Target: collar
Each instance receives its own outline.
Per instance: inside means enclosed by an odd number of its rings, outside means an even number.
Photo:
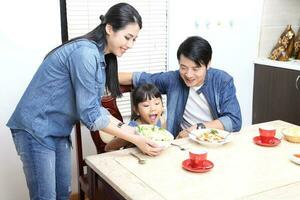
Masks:
[[[204,85],[202,84],[199,86],[192,87],[190,88],[194,90],[197,91]]]
[[[201,94],[206,87],[209,79],[210,79],[210,67],[207,71],[204,82],[201,86],[198,87],[198,89],[196,89],[196,91],[198,95]]]
[[[99,61],[104,63],[106,67],[105,56],[104,50],[105,46],[104,41],[100,43],[98,43],[92,40],[84,38],[80,39],[81,40],[85,40],[90,42],[94,44],[97,48],[99,52]]]
[[[97,47],[99,51],[99,61],[105,63],[106,66],[105,57],[104,49],[105,47],[104,42],[100,43],[101,44],[94,42],[96,41],[91,40],[91,42],[95,44]]]

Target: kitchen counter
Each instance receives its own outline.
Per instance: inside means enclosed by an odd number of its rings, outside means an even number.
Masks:
[[[252,123],[258,123],[280,119],[291,123],[300,125],[300,103],[300,68],[299,61],[295,62],[285,62],[266,60],[261,60],[254,64],[254,73],[253,96],[253,104]]]
[[[300,60],[293,60],[295,59],[288,61],[277,61],[271,60],[267,58],[258,58],[253,62],[256,64],[266,65],[266,66],[282,68],[287,69],[296,70],[300,71]]]

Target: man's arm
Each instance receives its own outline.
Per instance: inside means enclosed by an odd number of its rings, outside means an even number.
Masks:
[[[133,73],[131,72],[119,72],[118,75],[118,77],[120,85],[132,85],[132,77]]]
[[[241,128],[242,123],[242,119],[241,112],[238,100],[236,96],[236,90],[232,78],[227,84],[223,84],[223,88],[221,88],[222,94],[221,92],[220,99],[220,104],[219,102],[220,108],[219,119],[222,123],[226,131],[233,132],[239,131]]]
[[[220,120],[217,119],[212,121],[202,123],[204,124],[206,128],[213,128],[221,130],[224,130],[224,127]],[[191,132],[193,130],[197,129],[197,125],[194,125],[186,129],[181,131],[176,138],[178,139],[181,138],[188,137],[189,132]]]
[[[220,120],[217,119],[215,120],[203,123],[204,124],[206,128],[215,128],[220,130],[224,130],[224,126],[223,125],[220,121]]]

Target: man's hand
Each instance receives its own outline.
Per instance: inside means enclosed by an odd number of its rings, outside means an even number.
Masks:
[[[194,131],[197,127],[197,125],[194,125],[190,127],[181,131],[182,132],[179,132],[178,136],[175,138],[178,139],[188,137],[190,131],[191,132],[193,129]]]

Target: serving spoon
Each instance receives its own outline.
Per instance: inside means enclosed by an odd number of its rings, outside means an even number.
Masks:
[[[132,152],[130,152],[130,156],[131,155],[138,159],[138,163],[141,164],[145,164],[146,163],[146,159],[140,158],[139,156]]]
[[[181,150],[183,151],[189,149],[187,148],[186,148],[178,144],[172,143],[171,144],[171,145],[176,146]]]

